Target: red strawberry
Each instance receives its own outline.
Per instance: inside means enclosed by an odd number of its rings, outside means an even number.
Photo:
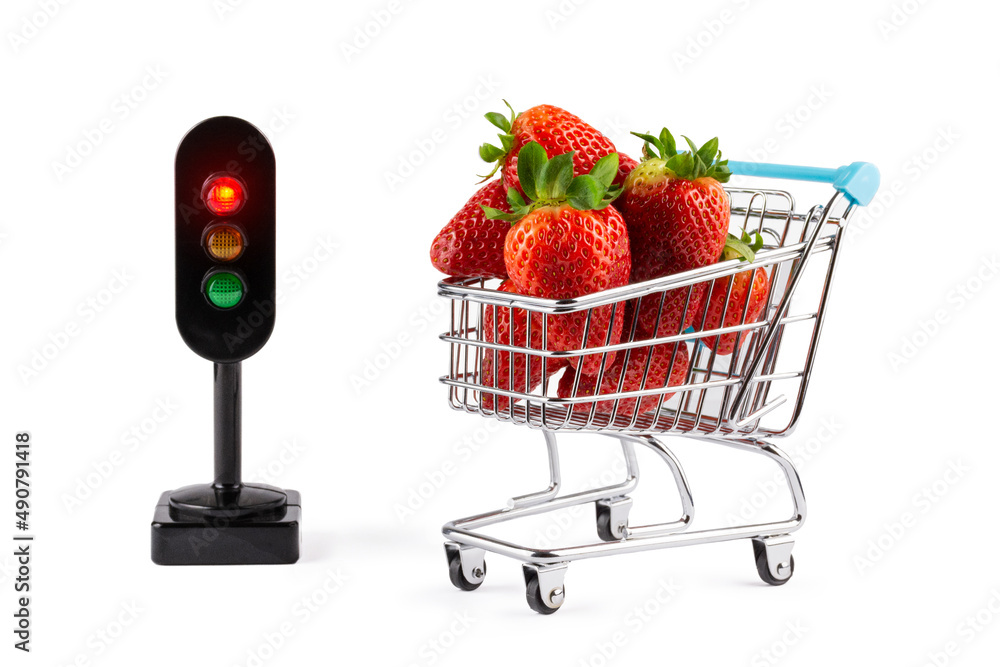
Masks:
[[[533,355],[483,349],[481,385],[525,393],[533,391],[543,380],[542,357]],[[538,350],[543,349],[542,314],[530,313],[531,329],[531,345],[526,345],[528,329],[529,312],[523,309],[488,306],[484,308],[483,337],[486,341]],[[487,393],[483,393],[481,403],[486,410],[508,411],[510,404],[509,397]],[[548,359],[545,363],[546,375],[550,377],[567,365],[566,359]],[[506,280],[498,287],[499,291],[517,293],[511,280]]]
[[[590,348],[618,344],[623,333],[624,307],[620,304],[602,306],[581,312],[550,316],[549,331],[549,349],[579,350],[584,348],[584,341],[586,337],[586,348]],[[601,368],[603,354],[593,354],[577,357],[570,357],[569,362],[571,366],[592,374],[598,373]],[[617,352],[609,352],[604,363],[604,369],[612,364],[616,356]],[[590,313],[590,326],[588,335],[587,320],[588,312]]]
[[[601,380],[598,395],[656,389],[684,384],[690,362],[686,344],[664,344],[633,349],[619,354],[618,360],[605,372]],[[639,414],[655,410],[661,401],[660,394],[640,398],[619,399],[616,416],[632,416],[639,402]],[[596,375],[580,375],[575,397],[593,396],[598,383]],[[573,397],[573,387],[576,381],[576,375],[571,368],[564,374],[559,383],[557,394],[561,399]],[[615,409],[615,400],[597,401],[597,412],[610,413]],[[586,402],[575,404],[575,410],[589,410],[593,403]],[[667,392],[661,399],[665,402],[675,394]],[[619,382],[623,383],[619,390]]]
[[[483,205],[509,211],[506,202],[506,189],[498,178],[481,187],[438,234],[435,238],[430,249],[430,257],[435,268],[449,276],[464,277],[507,278],[503,257],[504,240],[511,226],[502,220],[487,219],[483,209]]]
[[[703,282],[691,286],[666,291],[662,296],[662,307],[661,303],[661,294],[654,294],[640,298],[637,310],[639,328],[649,333],[651,337],[664,337],[678,334],[689,327],[700,324],[699,314],[702,308],[707,285]]]
[[[631,256],[630,243],[617,243],[618,252],[612,272],[611,281],[617,286],[627,285],[630,279],[631,271]],[[612,204],[598,212],[603,215],[605,224],[616,229],[628,239],[627,228],[619,211]]]
[[[527,204],[514,187],[507,192],[512,214],[487,208],[488,216],[516,222],[506,237],[505,260],[508,273],[519,293],[551,299],[571,299],[626,284],[623,268],[630,256],[627,231],[619,213],[607,205],[619,190],[611,186],[617,168],[617,154],[600,159],[590,174],[573,177],[572,153],[565,153],[549,160],[539,143],[530,142],[519,153],[519,180],[528,198]],[[586,348],[618,343],[625,309],[608,305],[585,312],[550,315],[548,319],[548,350],[577,351]],[[597,372],[602,362],[602,354],[571,358],[570,363],[586,372]],[[611,352],[605,362],[609,366],[615,356]]]
[[[608,321],[612,318],[610,344],[615,344],[623,335],[627,309],[621,303],[617,307],[605,306],[593,309],[590,319],[590,333],[587,335],[587,311],[563,315],[551,316],[549,325],[550,337],[554,335],[556,340],[583,341],[586,333],[586,347],[590,348],[607,345]],[[626,228],[620,214],[613,206],[597,211],[611,231],[623,239],[615,244],[617,252],[609,277],[609,288],[628,285],[631,267],[631,257]],[[576,369],[582,364],[586,372],[597,373],[601,367],[601,355],[595,354],[582,357],[572,357],[569,362]],[[605,363],[605,368],[609,367],[614,360],[615,354],[611,353]],[[576,349],[580,349],[580,345],[576,345]]]
[[[766,304],[769,290],[769,281],[767,272],[762,266],[755,270],[741,272],[732,277],[732,281],[728,278],[716,279],[699,319],[704,315],[704,330],[743,325],[757,321]],[[722,254],[722,261],[737,259],[753,260],[753,254],[763,244],[759,236],[756,244],[750,248],[750,255],[737,245],[735,237],[731,236]],[[717,355],[729,355],[748,338],[748,331],[720,335],[717,350]],[[708,336],[700,340],[711,348],[716,345],[716,336]]]
[[[730,215],[729,199],[721,184],[728,181],[730,174],[726,160],[719,160],[718,141],[716,137],[698,149],[687,139],[691,152],[678,153],[673,137],[665,127],[658,137],[634,133],[646,141],[644,148],[645,160],[627,177],[619,206],[627,223],[632,246],[632,282],[640,282],[710,265],[717,261],[726,241]],[[694,324],[696,314],[700,311],[707,285],[701,282],[691,289],[685,288],[667,294],[659,324],[658,336],[673,335]],[[639,308],[640,323],[650,332],[655,328],[660,304],[659,295],[643,298]],[[690,290],[691,295],[686,314],[683,310]]]
[[[729,199],[721,184],[728,181],[730,174],[726,160],[718,161],[718,139],[712,139],[698,150],[688,139],[692,152],[678,153],[672,136],[665,127],[659,136],[636,134],[646,141],[644,152],[648,155],[626,180],[624,192],[619,204],[628,225],[633,244],[633,281],[643,281],[712,264],[717,261],[725,243],[729,224]]]
[[[628,175],[638,166],[638,162],[626,154],[619,152],[619,166],[617,175],[614,184],[624,186],[624,182]]]
[[[519,181],[517,161],[521,148],[531,142],[539,143],[549,158],[573,151],[573,175],[588,174],[600,159],[617,151],[613,143],[599,131],[572,113],[551,105],[534,106],[519,115],[504,101],[511,113],[510,119],[494,111],[484,116],[503,133],[499,135],[501,147],[485,144],[480,147],[480,155],[485,162],[496,163],[493,173],[500,168],[505,185],[514,187],[524,194]],[[619,162],[613,184],[621,186],[628,174],[637,164],[635,160],[619,153]]]

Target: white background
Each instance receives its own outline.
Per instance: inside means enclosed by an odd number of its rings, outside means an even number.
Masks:
[[[0,439],[5,439],[0,531],[6,544],[13,529],[12,452],[15,429],[34,433],[34,653],[13,651],[11,549],[1,552],[3,664],[330,664],[642,664],[926,664],[985,665],[1000,652],[1000,554],[992,519],[996,502],[995,374],[996,287],[990,164],[995,160],[996,3],[899,1],[527,2],[198,2],[161,3],[10,0],[3,8],[0,274],[5,310],[0,378]],[[805,415],[787,450],[812,452],[801,467],[811,514],[796,543],[797,575],[781,589],[760,584],[745,541],[572,564],[564,609],[544,619],[526,608],[519,564],[495,556],[480,591],[460,593],[448,583],[439,527],[445,520],[489,509],[546,483],[541,436],[449,411],[438,377],[446,371],[447,348],[436,337],[447,325],[426,251],[432,237],[474,190],[478,144],[496,134],[480,114],[502,108],[502,97],[521,110],[538,103],[556,103],[586,118],[635,156],[639,146],[626,132],[669,127],[700,142],[718,134],[727,156],[827,167],[865,159],[881,167],[885,194],[846,246]],[[172,162],[177,142],[194,123],[218,113],[242,116],[264,128],[276,149],[279,172],[278,273],[283,296],[273,337],[264,350],[244,364],[245,474],[303,492],[303,560],[288,567],[161,568],[149,561],[149,523],[160,492],[211,476],[211,368],[183,345],[173,322]],[[782,496],[767,493],[773,471],[735,452],[680,442],[703,521],[724,520],[744,503],[768,498],[757,519],[788,511]],[[567,488],[582,489],[615,461],[612,443],[583,437],[566,447]],[[666,472],[648,464],[633,512],[652,521],[676,512]],[[593,537],[592,510],[543,520],[520,531]],[[454,470],[411,514],[399,515],[413,493],[443,469]],[[331,572],[347,579],[336,593],[322,592]],[[388,363],[378,356],[402,335],[406,341]],[[116,450],[124,462],[95,477]],[[158,423],[157,401],[176,406]],[[351,383],[378,360],[367,384]],[[934,503],[916,498],[937,483]],[[968,469],[942,482],[953,463]],[[324,601],[306,614],[303,598]],[[910,512],[914,526],[893,529]]]

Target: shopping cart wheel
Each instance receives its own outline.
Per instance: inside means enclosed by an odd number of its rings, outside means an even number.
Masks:
[[[449,578],[454,586],[464,591],[472,591],[478,589],[485,579],[486,571],[485,555],[483,550],[448,542],[445,547],[449,570]]]
[[[565,598],[565,586],[563,582],[567,567],[566,564],[551,566],[538,566],[531,564],[523,564],[523,570],[526,587],[526,599],[530,608],[536,612],[545,615],[555,613],[561,606]]]
[[[598,536],[601,540],[610,542],[623,540],[627,535],[628,514],[632,504],[632,499],[628,497],[620,497],[612,499],[603,499],[595,502],[596,516],[596,523]]]
[[[794,572],[794,557],[790,554],[794,543],[790,538],[768,538],[752,540],[757,571],[761,579],[769,585],[778,586],[787,583],[791,578]]]

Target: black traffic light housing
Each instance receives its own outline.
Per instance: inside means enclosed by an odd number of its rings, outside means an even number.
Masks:
[[[273,330],[275,314],[275,158],[264,133],[246,121],[222,115],[202,121],[187,133],[177,150],[175,169],[176,322],[183,340],[196,353],[214,363],[215,443],[215,481],[163,493],[152,522],[152,560],[161,565],[295,563],[299,555],[300,494],[260,484],[243,484],[241,477],[241,362],[261,349]]]
[[[217,363],[232,363],[244,360],[260,350],[269,338],[274,326],[275,310],[275,157],[267,140],[258,129],[243,120],[231,117],[215,117],[202,122],[189,131],[178,148],[175,165],[176,319],[181,336],[191,349],[201,356]],[[212,275],[220,272],[232,272],[245,284],[245,292],[238,304],[228,308],[217,307],[206,298],[205,285]],[[244,188],[242,205],[230,214],[217,215],[206,203],[206,189],[213,181],[229,178]],[[242,250],[233,260],[221,261],[211,255],[207,248],[210,232],[221,227],[228,227],[241,237]]]

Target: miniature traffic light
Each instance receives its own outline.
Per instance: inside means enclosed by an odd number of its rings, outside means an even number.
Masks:
[[[275,324],[275,157],[264,135],[249,123],[232,117],[218,117],[204,121],[189,132],[178,148],[175,167],[176,319],[182,338],[196,353],[216,363],[236,363],[253,355],[266,343]]]
[[[241,479],[241,362],[261,350],[273,330],[275,314],[275,158],[266,137],[255,126],[235,117],[214,117],[191,128],[178,147],[175,165],[175,317],[182,339],[196,353],[214,363],[215,443],[215,480],[210,484],[199,484],[163,493],[152,522],[152,560],[162,565],[294,563],[299,557],[300,494],[260,484],[244,484]]]

